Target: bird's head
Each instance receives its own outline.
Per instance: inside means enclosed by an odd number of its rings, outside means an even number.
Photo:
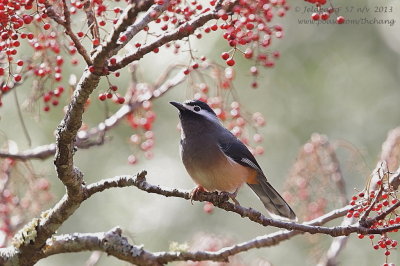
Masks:
[[[221,124],[216,114],[209,105],[204,102],[197,100],[190,100],[183,103],[173,102],[169,102],[179,110],[179,115],[183,129],[187,126],[195,124],[208,124],[208,125],[212,124],[220,126]]]

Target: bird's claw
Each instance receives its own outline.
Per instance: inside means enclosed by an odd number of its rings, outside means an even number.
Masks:
[[[240,206],[240,204],[236,198],[238,192],[238,188],[237,190],[234,190],[236,191],[232,193],[228,192],[220,192],[221,195],[224,195],[230,198],[235,204]]]
[[[190,201],[193,206],[193,200],[198,196],[196,195],[200,192],[205,192],[205,189],[201,186],[199,185],[197,186],[193,189],[192,190],[189,195],[190,197]]]

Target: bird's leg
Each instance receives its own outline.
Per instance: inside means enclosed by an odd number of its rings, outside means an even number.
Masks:
[[[237,205],[241,206],[240,204],[236,198],[236,197],[238,193],[239,188],[237,188],[233,193],[227,192],[221,192],[221,194],[225,194],[226,195]]]
[[[200,192],[205,192],[205,189],[200,185],[197,186],[193,189],[192,190],[189,195],[190,196],[191,204],[193,204],[193,200],[197,195]]]

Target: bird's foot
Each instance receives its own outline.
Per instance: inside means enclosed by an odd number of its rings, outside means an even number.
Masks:
[[[196,197],[199,192],[205,192],[205,189],[201,186],[199,185],[197,186],[193,189],[192,190],[189,195],[190,197],[191,204],[193,204],[193,201],[195,197]]]
[[[225,195],[229,197],[235,204],[240,206],[240,204],[236,198],[236,197],[238,193],[238,189],[236,189],[233,193],[227,192],[220,192],[221,195]]]

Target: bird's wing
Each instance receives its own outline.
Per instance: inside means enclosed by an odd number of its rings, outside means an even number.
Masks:
[[[255,179],[251,178],[247,180],[247,183],[260,199],[272,217],[276,217],[282,219],[296,220],[297,219],[295,214],[291,208],[277,191],[272,186],[267,180],[259,165],[254,157],[245,145],[238,139],[232,135],[226,136],[223,138],[219,139],[220,148],[225,154],[236,162],[244,166],[249,167],[257,171]]]
[[[246,146],[238,139],[232,135],[226,135],[218,141],[221,149],[224,153],[224,154],[232,159],[236,162],[244,166],[252,168],[263,175],[263,171],[258,163],[255,158]]]

